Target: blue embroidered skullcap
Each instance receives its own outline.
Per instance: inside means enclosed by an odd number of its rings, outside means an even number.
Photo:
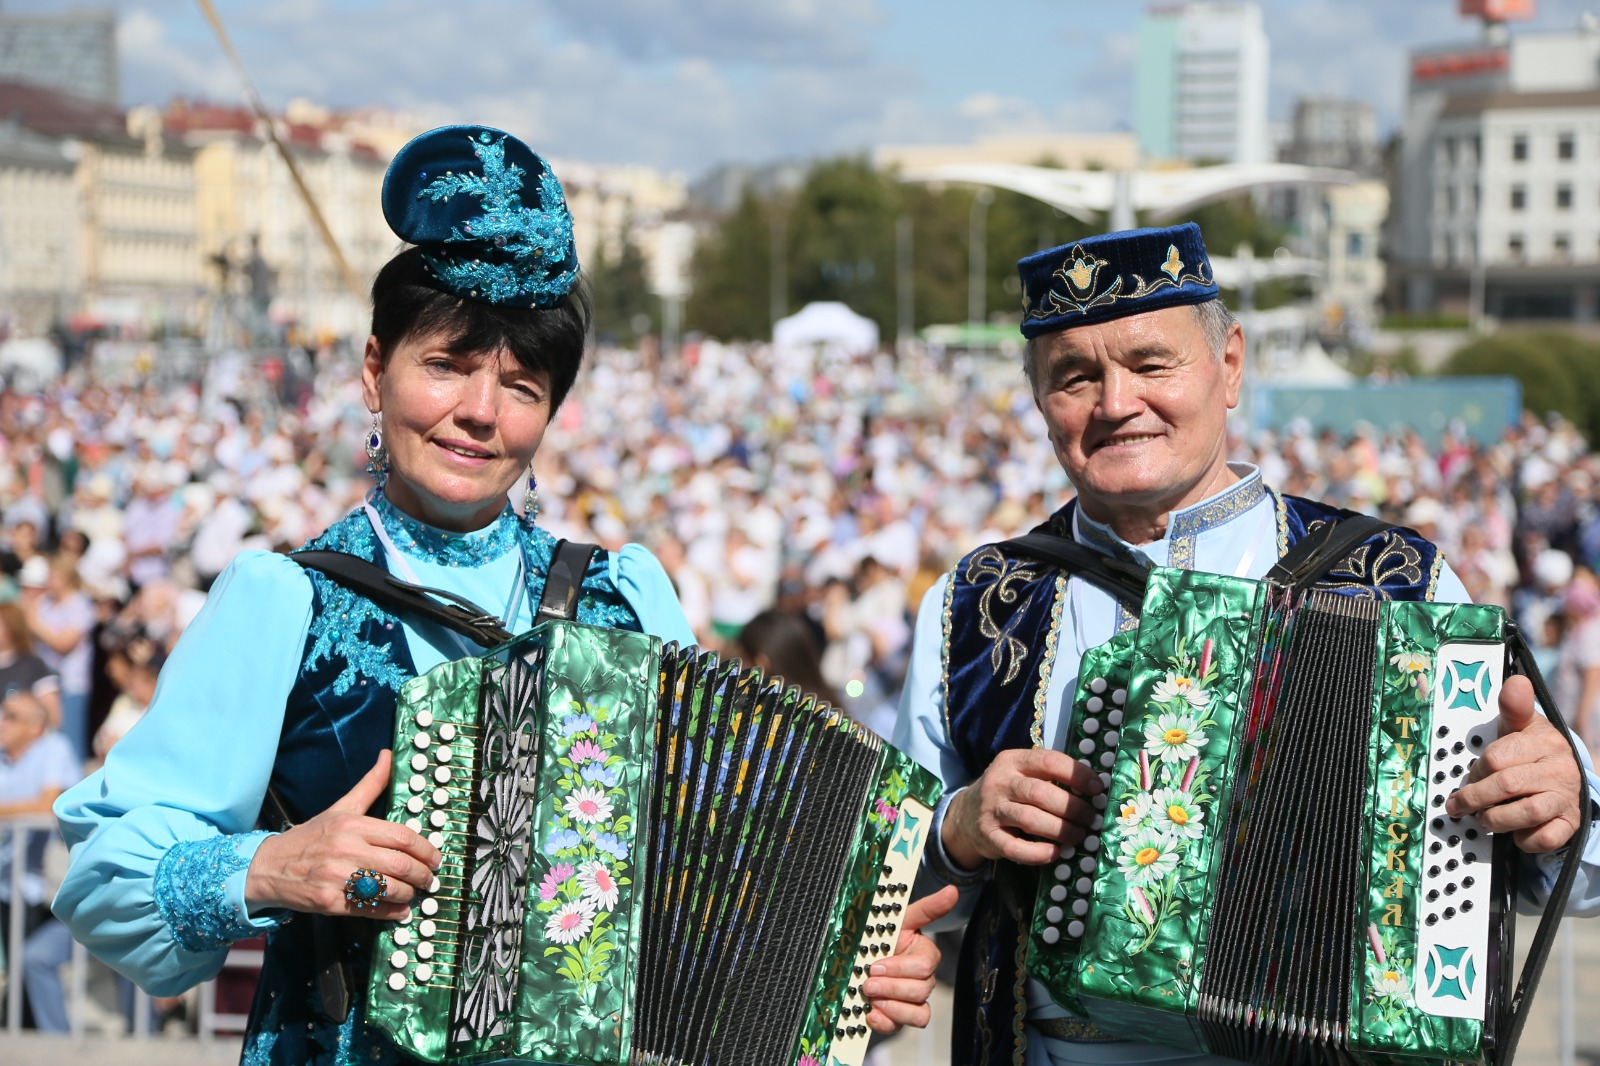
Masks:
[[[1029,339],[1042,334],[1163,308],[1207,302],[1219,295],[1198,225],[1189,222],[1176,226],[1120,231],[1093,237],[1030,255],[1018,261],[1023,297],[1022,334]]]
[[[495,129],[473,124],[437,128],[410,141],[393,157],[384,180],[382,202],[386,221],[401,239],[420,247],[429,274],[442,291],[493,305],[550,307],[571,290],[580,272],[572,234],[572,219],[561,185],[547,163],[517,138]]]

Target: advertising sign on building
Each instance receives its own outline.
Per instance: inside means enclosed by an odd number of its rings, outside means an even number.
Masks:
[[[1459,5],[1460,14],[1464,17],[1476,17],[1491,21],[1526,21],[1535,17],[1536,9],[1536,0],[1460,0]]]

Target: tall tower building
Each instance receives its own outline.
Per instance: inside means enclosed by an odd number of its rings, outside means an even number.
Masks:
[[[1271,157],[1267,120],[1268,108],[1269,43],[1262,27],[1261,10],[1255,3],[1208,1],[1149,8],[1139,27],[1135,103],[1135,131],[1146,159],[1182,159],[1245,163],[1267,162]]]
[[[42,87],[100,103],[116,106],[120,98],[115,13],[109,9],[74,11],[49,15],[0,15],[0,80]]]

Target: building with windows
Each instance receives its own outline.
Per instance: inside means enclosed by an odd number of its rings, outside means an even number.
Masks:
[[[1600,24],[1590,23],[1570,32],[1488,37],[1476,47],[1422,50],[1412,55],[1405,136],[1396,177],[1396,207],[1390,231],[1390,302],[1395,308],[1413,313],[1458,313],[1496,318],[1594,321],[1600,317]]]
[[[0,123],[0,331],[9,336],[33,337],[46,335],[54,325],[67,320],[82,284],[79,242],[79,219],[75,172],[77,154],[65,139],[40,136],[14,122]]]
[[[120,99],[115,14],[112,10],[91,10],[49,15],[23,14],[0,14],[0,81],[18,82],[51,89],[109,105],[116,105]]]
[[[1135,93],[1135,131],[1146,162],[1175,159],[1245,164],[1267,162],[1272,156],[1268,127],[1269,43],[1262,26],[1261,10],[1257,4],[1211,0],[1151,8],[1139,24]]]

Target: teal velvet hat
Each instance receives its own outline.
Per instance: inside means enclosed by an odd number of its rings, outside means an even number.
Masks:
[[[1198,225],[1186,223],[1177,226],[1120,231],[1093,237],[1030,255],[1018,261],[1023,297],[1022,334],[1030,339],[1039,335],[1167,307],[1201,303],[1216,298],[1218,292]]]
[[[402,240],[419,246],[430,277],[441,290],[486,304],[520,307],[549,307],[563,299],[577,281],[579,266],[573,241],[572,220],[561,185],[547,163],[517,138],[498,130],[474,124],[436,128],[410,141],[394,157],[385,176],[381,199],[387,223]]]

